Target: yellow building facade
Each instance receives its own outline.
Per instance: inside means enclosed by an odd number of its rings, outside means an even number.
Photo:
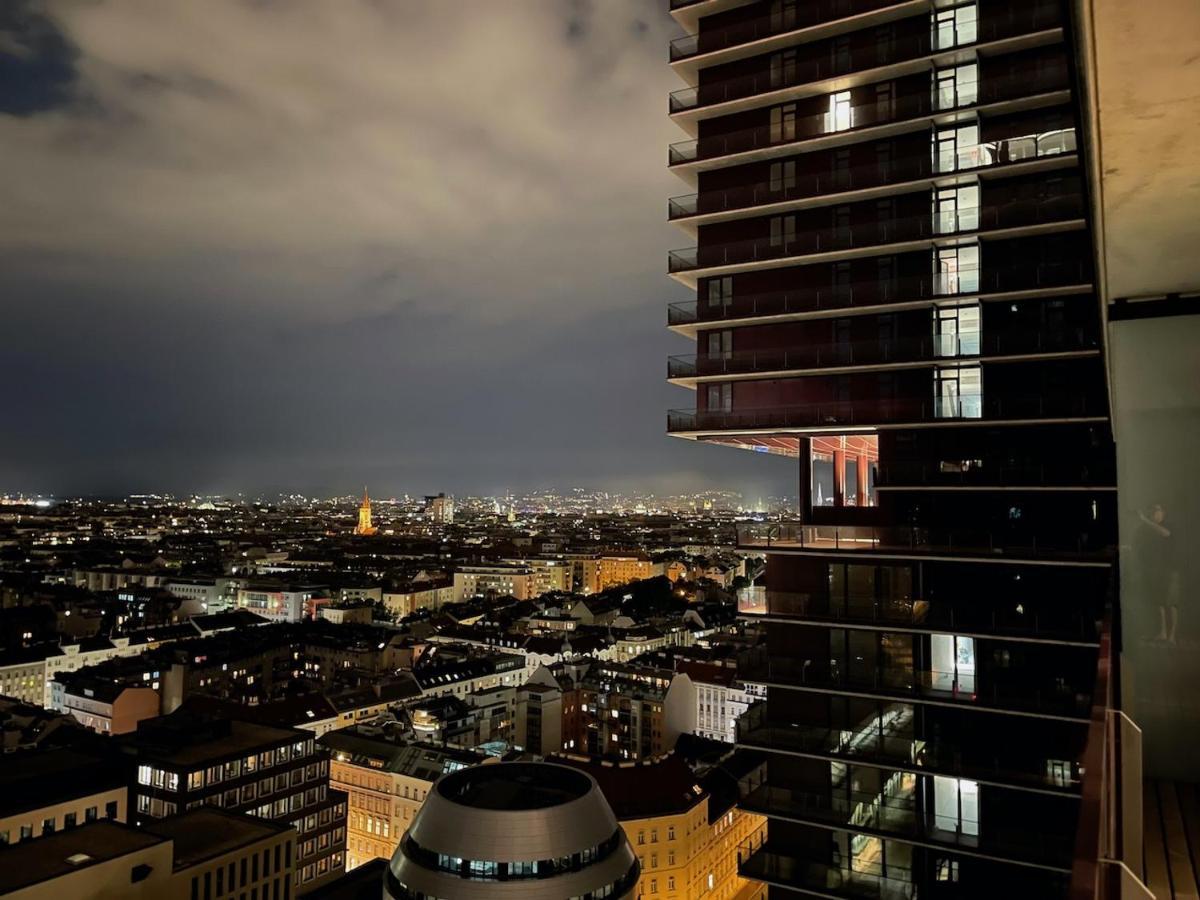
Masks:
[[[691,900],[696,897],[717,900],[757,900],[766,896],[764,886],[740,877],[737,871],[738,849],[765,841],[766,818],[742,811],[730,801],[721,800],[701,782],[710,782],[709,776],[697,779],[683,759],[672,753],[644,763],[616,764],[584,761],[570,757],[559,760],[583,769],[597,779],[641,863],[641,874],[636,895],[643,900]]]

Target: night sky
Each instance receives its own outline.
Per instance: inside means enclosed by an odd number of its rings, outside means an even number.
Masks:
[[[694,405],[694,393],[665,384],[665,357],[693,347],[665,329],[665,306],[690,294],[665,276],[666,251],[690,241],[665,221],[667,197],[690,190],[666,169],[666,144],[684,137],[666,118],[667,93],[680,85],[665,63],[668,41],[680,32],[657,0],[0,0],[0,409],[0,493],[249,492],[349,493],[368,483],[373,493],[480,492],[575,486],[666,492],[712,487],[752,493],[790,492],[794,467],[784,460],[666,437],[665,409]]]

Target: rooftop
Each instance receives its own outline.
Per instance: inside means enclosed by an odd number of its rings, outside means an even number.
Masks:
[[[581,773],[560,765],[518,762],[468,768],[451,774],[438,783],[436,789],[443,796],[461,805],[477,809],[516,811],[544,809],[565,804],[584,797],[592,788],[591,781]]]
[[[202,807],[179,815],[154,822],[146,831],[174,841],[174,867],[176,871],[234,851],[290,830],[290,826],[247,815],[231,813],[210,807]]]
[[[39,838],[0,848],[0,895],[56,878],[98,863],[110,861],[165,842],[167,838],[109,820],[101,820]]]

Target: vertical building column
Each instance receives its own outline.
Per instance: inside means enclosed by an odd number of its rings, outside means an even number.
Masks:
[[[869,458],[865,449],[857,456],[856,479],[856,487],[857,505],[862,506],[867,506],[871,504],[871,499],[869,495]]]
[[[845,503],[846,474],[845,470],[846,460],[846,453],[844,446],[833,451],[833,461],[834,507],[843,507]]]

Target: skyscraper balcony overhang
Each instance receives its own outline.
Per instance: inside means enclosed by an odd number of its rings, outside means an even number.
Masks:
[[[879,82],[974,62],[983,57],[1017,52],[1062,43],[1062,27],[1043,28],[1031,17],[1024,30],[1017,26],[1015,34],[944,51],[936,49],[938,30],[932,30],[909,42],[894,42],[894,61],[866,66],[855,71],[835,72],[831,59],[815,59],[792,66],[785,77],[769,71],[677,90],[669,96],[671,119],[691,134],[695,134],[700,120],[743,112],[765,106],[845,91]]]
[[[686,82],[693,83],[699,68],[722,64],[817,40],[930,12],[934,4],[928,0],[855,0],[837,3],[806,2],[795,6],[785,15],[778,11],[721,27],[707,29],[702,33],[692,32],[672,41],[668,50],[672,67]]]
[[[875,164],[866,164],[831,173],[807,172],[792,177],[788,186],[770,181],[676,196],[668,203],[668,219],[694,234],[698,226],[755,216],[775,214],[918,192],[961,183],[1032,174],[1076,167],[1078,163],[1075,129],[1069,129],[981,143],[968,158],[961,158],[952,169],[937,171],[929,153],[911,160],[899,159],[887,169]]]
[[[848,106],[842,118],[823,113],[794,119],[785,130],[767,125],[730,131],[671,144],[668,149],[669,167],[687,179],[692,173],[817,150],[972,120],[974,116],[994,116],[1064,104],[1070,97],[1066,67],[1049,67],[1019,78],[1009,75],[984,76],[976,90],[957,92],[952,97],[936,90],[896,98],[885,104],[873,102]]]
[[[1090,270],[1081,262],[989,270],[963,269],[951,276],[940,273],[895,279],[882,283],[877,280],[863,281],[846,285],[737,295],[727,304],[702,304],[695,300],[673,303],[668,306],[668,328],[694,340],[702,328],[723,325],[746,326],[929,308],[940,302],[1016,302],[1089,293],[1092,288]],[[960,290],[968,275],[974,276],[980,290]]]
[[[815,228],[790,220],[792,230],[781,229],[755,238],[724,242],[703,242],[698,246],[671,251],[668,256],[668,273],[693,288],[698,278],[890,254],[907,253],[961,245],[964,238],[977,237],[981,240],[1005,240],[1085,229],[1084,199],[1077,193],[1064,192],[1055,196],[971,207],[959,206],[949,211],[941,210],[864,222]],[[758,223],[759,230],[766,233],[768,221],[775,227],[774,219]]]

